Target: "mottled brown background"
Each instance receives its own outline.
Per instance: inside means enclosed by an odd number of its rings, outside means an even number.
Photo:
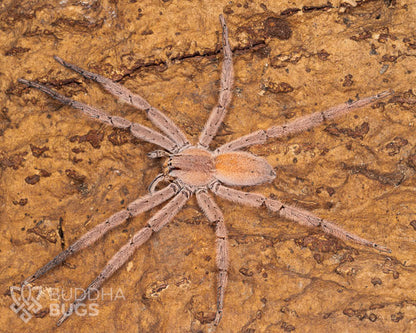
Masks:
[[[415,90],[416,74],[416,6],[413,0],[357,1],[296,0],[288,1],[177,1],[173,0],[33,1],[6,0],[0,3],[0,201],[1,330],[25,332],[55,330],[56,317],[48,315],[51,288],[60,288],[66,293],[77,287],[86,287],[105,264],[153,212],[132,219],[87,250],[74,256],[36,282],[44,292],[40,299],[43,309],[26,325],[9,308],[12,301],[7,287],[18,283],[99,222],[147,192],[147,186],[161,169],[161,162],[145,157],[155,146],[134,140],[131,135],[94,122],[80,113],[16,82],[19,76],[47,83],[71,97],[151,127],[142,112],[118,102],[97,86],[58,65],[51,56],[55,55],[121,82],[167,114],[195,141],[217,98],[221,62],[219,13],[224,13],[229,26],[236,76],[233,101],[215,144],[347,101],[393,88],[395,96],[308,132],[249,149],[254,153],[266,157],[279,174],[272,184],[244,189],[278,197],[334,221],[357,234],[392,248],[391,255],[339,240],[282,219],[264,210],[241,207],[219,199],[229,229],[231,268],[220,332],[407,332],[416,331],[416,179]],[[125,299],[99,301],[97,317],[72,317],[55,331],[140,332],[209,332],[215,311],[215,288],[216,280],[214,231],[192,200],[176,219],[139,250],[131,260],[105,284],[106,291],[121,289]],[[291,30],[290,39],[286,28],[280,29],[279,18],[286,20]]]

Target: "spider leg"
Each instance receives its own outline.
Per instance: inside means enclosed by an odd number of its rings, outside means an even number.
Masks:
[[[67,62],[55,55],[54,59],[63,66],[76,72],[87,78],[92,80],[102,85],[103,88],[121,100],[137,108],[145,111],[150,121],[167,135],[170,139],[176,143],[179,148],[181,148],[189,144],[188,140],[180,129],[175,125],[173,121],[159,110],[151,106],[145,99],[138,95],[133,93],[123,86],[111,80],[100,75],[85,70],[77,66]]]
[[[148,191],[153,194],[158,184],[166,178],[166,175],[162,173],[159,173],[155,178],[150,184],[148,188]]]
[[[214,325],[217,326],[221,319],[223,311],[225,289],[228,281],[228,268],[229,264],[228,247],[228,241],[227,232],[222,212],[212,197],[212,196],[204,191],[196,192],[197,203],[207,217],[209,221],[216,224],[216,234],[217,240],[216,244],[218,275],[217,302],[217,307],[216,316],[214,321]]]
[[[287,205],[277,200],[271,199],[256,193],[251,193],[229,188],[218,183],[214,183],[211,189],[214,193],[223,198],[231,201],[250,206],[256,207],[265,206],[270,210],[277,213],[281,216],[305,226],[314,227],[318,227],[323,231],[343,240],[349,241],[353,241],[359,244],[374,248],[380,251],[391,253],[391,250],[381,245],[367,240],[345,230],[333,222],[320,218],[313,214],[303,209]]]
[[[258,144],[264,144],[268,139],[277,138],[305,131],[319,125],[324,122],[346,114],[351,111],[365,106],[391,95],[394,91],[386,91],[373,96],[364,98],[351,103],[349,102],[333,107],[327,110],[306,115],[284,125],[270,127],[269,129],[256,131],[236,139],[223,145],[216,150],[217,153],[222,153],[236,150]]]
[[[138,231],[109,261],[101,272],[89,285],[84,291],[81,296],[74,301],[72,305],[61,317],[57,322],[57,326],[59,326],[76,310],[79,305],[83,303],[92,292],[97,291],[108,278],[109,278],[132,256],[136,249],[146,242],[152,234],[160,230],[173,219],[175,215],[179,212],[188,200],[191,194],[189,190],[183,188],[179,193],[150,219],[148,221],[145,227]]]
[[[220,21],[222,26],[223,50],[224,57],[221,75],[221,86],[217,105],[213,109],[199,137],[199,145],[205,148],[207,148],[217,132],[225,116],[227,107],[230,103],[232,96],[232,89],[234,78],[232,58],[232,53],[228,38],[228,29],[224,17],[220,14]]]
[[[135,123],[133,123],[121,117],[108,115],[103,111],[99,109],[78,101],[73,100],[60,94],[44,85],[24,79],[18,79],[19,82],[31,87],[35,88],[43,92],[64,104],[80,110],[87,115],[104,123],[116,127],[116,128],[129,129],[134,136],[141,140],[155,144],[171,152],[176,150],[177,146],[173,141],[159,133],[145,126]]]
[[[60,264],[71,255],[85,248],[94,243],[109,231],[121,224],[127,219],[133,217],[154,207],[164,202],[169,199],[174,195],[179,192],[180,188],[176,184],[172,183],[170,185],[152,194],[149,194],[130,203],[127,208],[114,214],[105,221],[99,224],[90,230],[79,239],[67,248],[29,277],[22,282],[22,286],[31,283],[50,270]]]

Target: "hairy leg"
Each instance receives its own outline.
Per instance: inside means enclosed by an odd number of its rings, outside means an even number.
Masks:
[[[73,100],[60,94],[44,85],[31,81],[23,79],[18,79],[19,82],[31,87],[35,88],[43,92],[64,104],[80,110],[87,115],[104,123],[118,128],[127,129],[136,137],[141,140],[155,144],[171,152],[177,150],[177,145],[168,138],[153,130],[145,126],[135,123],[133,123],[121,117],[108,115],[103,111],[99,109],[78,101]]]
[[[212,196],[204,191],[201,191],[196,194],[197,201],[199,206],[207,217],[209,221],[216,224],[216,234],[217,240],[216,244],[217,250],[218,282],[217,295],[217,310],[214,325],[217,326],[221,319],[223,311],[225,289],[228,281],[228,268],[229,264],[228,247],[228,241],[227,232],[222,212],[212,197]]]
[[[105,221],[99,224],[90,230],[79,239],[67,248],[29,277],[22,282],[22,286],[33,282],[51,269],[62,263],[65,260],[71,255],[85,248],[94,243],[109,231],[121,224],[127,219],[133,217],[154,207],[164,202],[169,199],[174,195],[179,192],[180,188],[175,184],[173,183],[163,189],[152,194],[149,194],[130,203],[127,208],[114,214]]]
[[[234,78],[232,58],[232,53],[228,38],[228,29],[224,17],[220,14],[220,20],[223,31],[222,35],[223,37],[223,51],[224,57],[221,75],[221,86],[217,105],[213,109],[199,137],[199,145],[203,147],[207,148],[212,140],[215,136],[223,120],[226,113],[226,109],[230,102],[232,97],[232,89]]]
[[[145,226],[132,237],[110,260],[98,276],[93,280],[80,297],[75,300],[72,305],[62,316],[57,323],[58,327],[74,312],[79,305],[83,303],[91,293],[97,291],[107,279],[111,277],[133,254],[135,250],[148,240],[152,234],[160,230],[173,219],[175,215],[179,212],[188,200],[190,193],[187,189],[182,189],[179,193],[150,219]]]
[[[325,111],[317,112],[299,118],[287,124],[279,126],[273,126],[266,130],[260,130],[246,135],[236,139],[223,145],[216,150],[216,152],[221,153],[232,151],[258,144],[264,144],[268,139],[277,138],[305,131],[319,125],[325,121],[334,119],[354,110],[375,102],[392,94],[392,91],[386,91],[374,96],[364,98],[351,103],[349,102],[333,107]]]
[[[182,131],[175,125],[173,121],[159,110],[153,107],[144,99],[140,96],[131,92],[131,91],[119,84],[114,82],[111,80],[100,75],[85,70],[77,66],[67,62],[57,56],[53,56],[55,60],[62,65],[80,74],[86,78],[90,79],[100,84],[109,92],[117,97],[121,100],[130,104],[137,108],[145,111],[150,121],[167,135],[170,139],[176,143],[179,148],[181,148],[189,144],[189,143]]]
[[[270,210],[277,213],[283,217],[309,227],[317,227],[321,229],[325,232],[343,240],[349,241],[353,241],[359,244],[374,248],[380,251],[391,253],[391,250],[381,245],[367,240],[345,230],[333,222],[320,218],[313,214],[303,209],[287,205],[277,200],[270,199],[260,194],[246,192],[229,188],[218,183],[215,183],[211,189],[214,193],[221,197],[234,202],[255,207],[265,206]]]

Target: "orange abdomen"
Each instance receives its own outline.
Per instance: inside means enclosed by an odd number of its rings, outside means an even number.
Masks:
[[[215,157],[214,161],[215,171],[215,178],[228,185],[244,186],[247,185],[256,185],[272,181],[276,175],[272,168],[264,158],[256,156],[247,152],[238,151],[236,152],[230,152],[221,154]]]

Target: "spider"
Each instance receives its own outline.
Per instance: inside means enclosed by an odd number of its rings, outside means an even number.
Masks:
[[[242,150],[250,146],[262,144],[271,139],[302,132],[330,120],[391,95],[392,91],[386,91],[377,95],[339,105],[324,111],[304,116],[286,124],[256,131],[236,139],[219,147],[215,150],[210,150],[209,146],[224,118],[232,97],[233,73],[232,53],[228,37],[228,30],[224,17],[220,15],[220,22],[222,26],[223,61],[218,102],[213,109],[200,135],[197,145],[191,145],[182,131],[175,125],[173,121],[138,95],[133,93],[124,87],[100,75],[87,71],[54,56],[56,61],[67,68],[102,85],[103,88],[123,101],[145,111],[148,119],[165,134],[117,116],[111,116],[101,110],[66,97],[42,84],[19,78],[21,83],[39,90],[64,104],[80,110],[87,115],[109,125],[130,131],[132,135],[144,141],[152,143],[162,148],[148,153],[149,158],[166,158],[162,172],[154,179],[149,188],[150,193],[133,201],[124,209],[114,214],[106,220],[92,229],[25,280],[22,285],[31,283],[75,253],[94,243],[106,233],[121,224],[126,220],[168,201],[110,260],[101,272],[58,320],[57,325],[61,325],[74,311],[78,306],[84,303],[91,292],[98,289],[132,256],[136,249],[146,242],[152,235],[167,225],[184,206],[191,196],[195,195],[199,206],[209,221],[215,225],[218,278],[216,313],[213,324],[217,327],[223,314],[224,298],[228,277],[229,258],[228,251],[227,230],[222,212],[209,192],[235,203],[256,207],[265,207],[279,216],[307,226],[320,228],[324,232],[344,240],[351,241],[390,253],[390,249],[360,237],[343,229],[335,223],[322,219],[303,209],[285,204],[280,201],[255,193],[248,193],[229,186],[250,186],[271,182],[276,176],[272,166],[263,158]],[[170,183],[157,191],[157,185],[162,181]]]

